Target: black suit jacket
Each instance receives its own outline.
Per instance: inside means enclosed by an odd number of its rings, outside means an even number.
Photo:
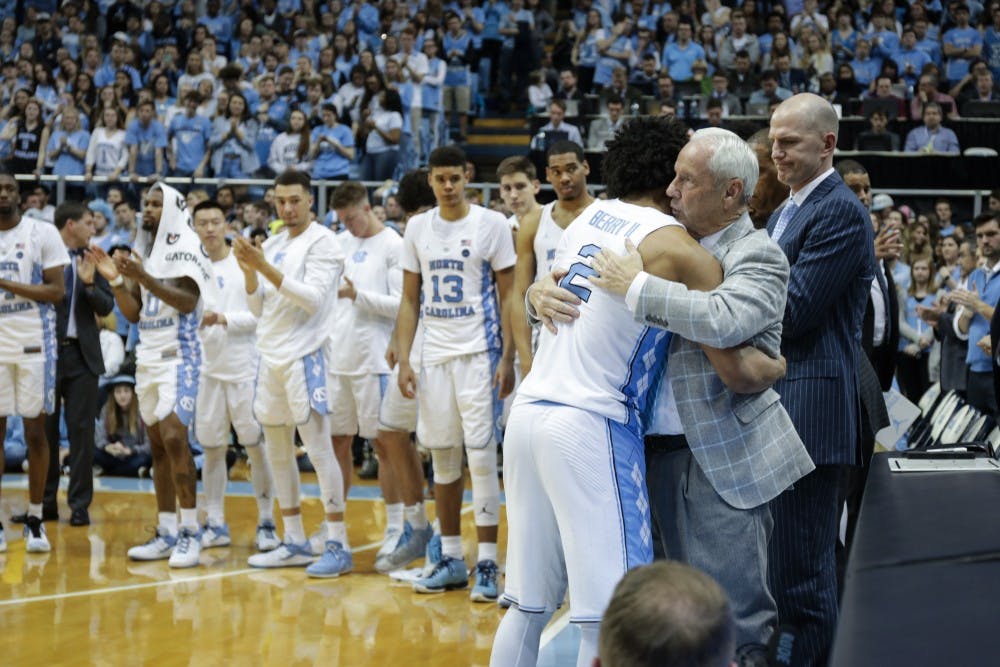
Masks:
[[[88,370],[95,375],[100,376],[104,374],[105,370],[95,315],[103,317],[112,311],[114,304],[114,298],[110,287],[105,279],[95,272],[93,287],[86,287],[80,279],[76,280],[75,314],[78,344]],[[66,339],[71,294],[67,291],[66,297],[56,305],[57,323],[57,337],[60,342]],[[72,261],[76,262],[76,256],[71,256]]]
[[[878,378],[882,391],[888,391],[891,387],[896,365],[896,354],[900,335],[898,323],[899,312],[896,286],[891,271],[885,271],[888,292],[886,306],[887,330],[882,345],[877,348],[873,347],[874,323],[874,306],[869,294],[863,322],[862,337],[862,346],[872,365]],[[883,270],[883,264],[880,260],[876,266],[876,270]]]
[[[1000,348],[1000,307],[997,307],[991,320],[990,325],[990,337],[992,348],[992,358],[993,378],[995,393],[997,400],[997,406],[998,414],[1000,414],[1000,367],[997,363],[997,353]]]

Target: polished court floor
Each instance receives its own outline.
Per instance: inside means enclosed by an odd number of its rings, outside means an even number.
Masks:
[[[98,478],[89,527],[70,527],[62,494],[62,522],[45,524],[53,550],[48,554],[26,554],[19,528],[7,519],[27,506],[25,477],[6,474],[0,511],[8,541],[8,552],[0,556],[0,665],[190,665],[339,665],[488,666],[492,638],[503,612],[494,604],[472,604],[463,590],[434,596],[413,594],[408,584],[396,583],[375,572],[372,565],[384,528],[384,512],[375,486],[352,487],[348,505],[349,538],[354,552],[354,573],[336,579],[311,580],[300,569],[258,570],[247,568],[257,511],[247,482],[231,482],[226,508],[234,545],[202,552],[199,568],[172,571],[164,561],[141,563],[127,560],[126,549],[149,538],[156,520],[151,481]],[[563,613],[546,630],[541,666],[575,665],[576,634]],[[316,529],[322,513],[318,500],[307,500],[302,504],[308,530]],[[469,511],[462,516],[465,554],[475,554],[474,527]],[[505,551],[506,525],[501,522],[500,551]],[[303,495],[315,497],[316,489],[305,483]]]

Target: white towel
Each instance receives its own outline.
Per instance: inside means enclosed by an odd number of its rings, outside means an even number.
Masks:
[[[160,188],[163,193],[163,208],[155,239],[150,232],[140,229],[136,236],[135,251],[142,259],[145,270],[152,276],[159,279],[190,278],[197,283],[202,299],[208,299],[208,294],[214,294],[216,287],[212,262],[194,229],[192,217],[188,211],[185,198],[175,189],[163,183],[157,183],[151,188]]]

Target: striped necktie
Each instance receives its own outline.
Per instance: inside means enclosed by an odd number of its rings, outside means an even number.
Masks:
[[[794,199],[790,198],[781,212],[778,220],[771,234],[772,241],[778,242],[789,222],[799,209],[799,206],[795,203]]]

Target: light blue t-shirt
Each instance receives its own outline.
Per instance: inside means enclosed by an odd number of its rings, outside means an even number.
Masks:
[[[671,78],[676,81],[680,82],[692,80],[693,76],[692,66],[696,60],[705,61],[705,52],[701,46],[692,41],[688,43],[687,48],[681,48],[676,42],[667,45],[663,51],[662,60],[668,67]]]
[[[174,147],[177,169],[180,173],[190,174],[198,167],[208,149],[212,131],[211,122],[205,117],[197,115],[190,119],[186,114],[179,114],[172,119],[169,131],[170,140],[175,142]]]
[[[313,163],[313,176],[319,179],[346,176],[351,163],[348,159],[327,142],[323,142]],[[354,147],[355,143],[353,134],[347,126],[338,123],[332,128],[325,125],[320,125],[312,130],[310,141],[313,146],[319,145],[319,137],[324,136],[330,136],[335,139],[345,147]]]
[[[972,27],[964,28],[955,27],[946,32],[942,40],[943,44],[949,45],[960,48],[968,48],[983,44],[983,39],[979,31]],[[968,72],[969,65],[972,59],[968,58],[952,57],[947,59],[945,70],[947,80],[953,83],[962,79]]]
[[[47,154],[51,156],[61,143],[63,135],[67,137],[67,145],[78,151],[86,151],[89,145],[90,133],[82,129],[71,133],[58,129],[52,133],[46,147]],[[67,150],[63,150],[52,164],[52,175],[83,175],[85,171],[85,160],[74,156]]]
[[[127,146],[138,146],[138,152],[135,165],[135,173],[141,176],[147,176],[156,174],[155,154],[157,150],[165,149],[167,145],[166,131],[161,123],[155,118],[151,120],[148,127],[143,127],[140,121],[137,117],[128,124],[125,141]]]

